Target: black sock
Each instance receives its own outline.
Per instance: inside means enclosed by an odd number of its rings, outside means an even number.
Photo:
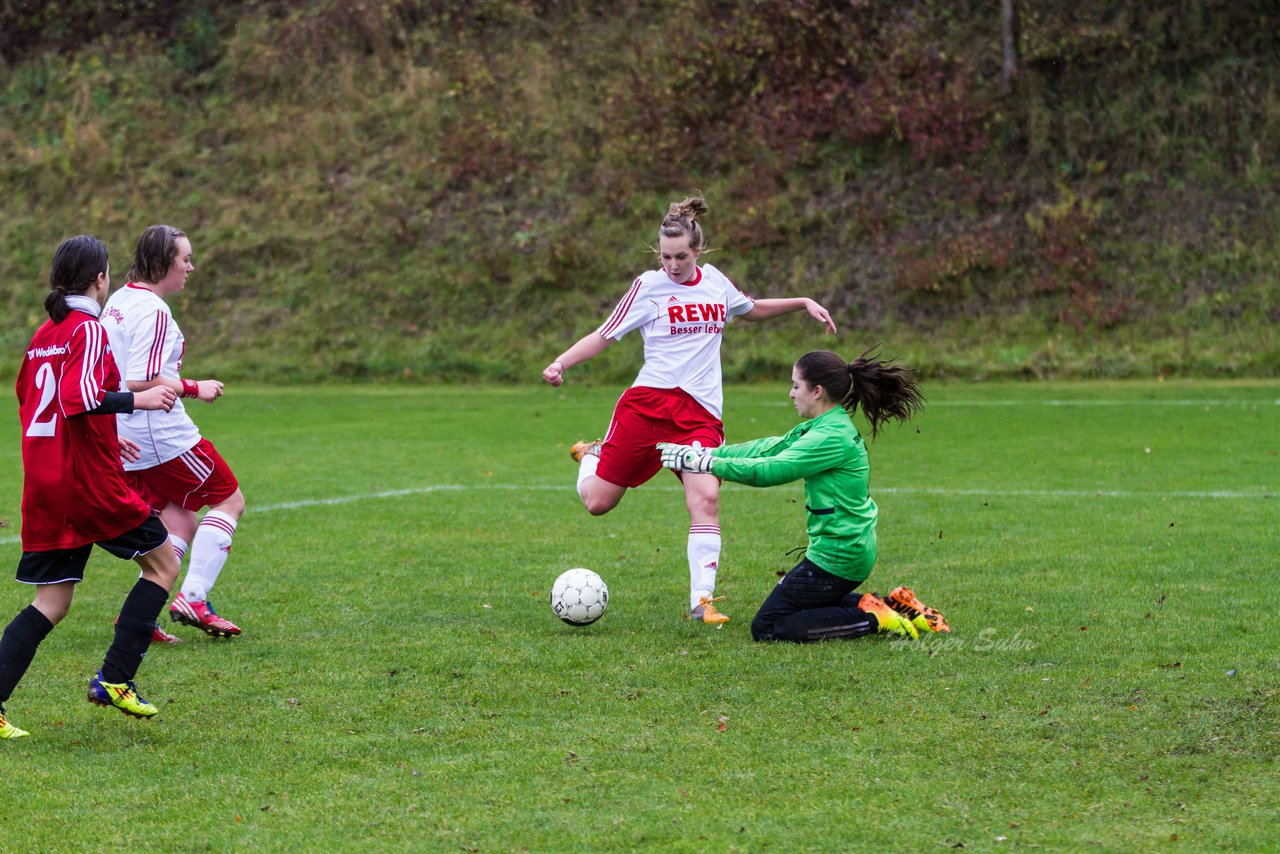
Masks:
[[[139,578],[124,602],[116,625],[114,640],[107,652],[102,667],[103,680],[110,683],[121,683],[133,680],[150,643],[156,620],[168,597],[168,592],[158,585],[144,578]]]
[[[53,630],[53,624],[33,605],[28,605],[24,610],[18,613],[5,629],[0,639],[0,705],[7,701],[32,662],[40,643]]]

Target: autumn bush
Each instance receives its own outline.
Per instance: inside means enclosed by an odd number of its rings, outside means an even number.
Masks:
[[[1268,215],[1280,143],[1280,72],[1273,60],[1280,17],[1267,2],[1022,4],[1021,64],[1011,93],[1003,86],[998,11],[980,2],[837,3],[716,0],[430,2],[421,0],[125,4],[71,0],[64,4],[9,4],[0,11],[0,242],[0,340],[17,349],[39,316],[38,294],[50,250],[65,235],[90,230],[108,241],[119,269],[140,229],[154,221],[176,222],[194,236],[198,271],[179,310],[197,360],[232,375],[262,378],[531,379],[547,354],[600,321],[635,273],[651,263],[652,231],[667,202],[698,189],[710,199],[711,260],[753,294],[811,293],[830,305],[857,342],[894,342],[934,374],[1280,373],[1276,271],[1280,261]],[[811,339],[806,325],[787,321],[738,334],[725,362],[732,378],[770,375]],[[634,370],[634,352],[615,347],[591,373],[610,382]],[[1055,357],[1020,366],[1009,354],[1047,352]]]

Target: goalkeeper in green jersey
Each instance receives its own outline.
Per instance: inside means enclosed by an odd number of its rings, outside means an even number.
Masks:
[[[869,495],[869,465],[864,440],[850,418],[860,406],[870,425],[872,439],[886,420],[907,421],[924,406],[924,399],[908,368],[865,355],[848,363],[832,352],[818,350],[804,355],[793,365],[791,398],[803,422],[784,435],[712,448],[660,443],[663,465],[678,472],[711,473],[722,479],[764,488],[804,479],[808,545],[803,559],[779,582],[754,617],[751,628],[755,640],[816,641],[831,638],[853,638],[880,631],[914,638],[922,631],[950,631],[942,614],[921,604],[910,589],[899,586],[884,601],[872,593],[856,594],[855,589],[868,577],[876,559],[876,505]]]

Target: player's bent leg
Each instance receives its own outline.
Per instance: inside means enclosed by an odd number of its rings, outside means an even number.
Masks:
[[[164,589],[167,593],[172,590],[177,580],[180,569],[177,558],[172,548],[166,541],[162,546],[134,558],[141,570],[141,576]]]
[[[67,581],[51,584],[42,584],[37,586],[32,604],[49,622],[52,626],[56,626],[68,613],[72,602],[75,590],[75,582]]]
[[[176,537],[185,544],[189,544],[195,536],[199,517],[195,511],[189,510],[173,502],[168,502],[160,512],[160,517],[170,535],[171,539]]]
[[[685,494],[686,505],[692,523],[702,525],[707,524],[719,526],[718,507],[719,479],[711,474],[684,473],[681,478]]]
[[[205,514],[199,525],[192,545],[187,573],[181,585],[181,595],[187,602],[198,602],[207,601],[229,557],[237,525],[237,517],[214,507]],[[243,498],[236,490],[239,500],[228,504],[232,510],[243,510]]]
[[[210,507],[210,509],[223,513],[237,520],[242,516],[246,506],[246,501],[241,489],[237,488],[233,494],[223,501]]]
[[[16,738],[28,734],[5,721],[3,713],[3,703],[10,698],[34,659],[40,645],[53,629],[53,624],[33,605],[28,605],[13,618],[0,635],[0,738]]]
[[[585,507],[590,514],[594,516],[604,515],[616,507],[620,503],[626,492],[627,487],[614,484],[597,476],[593,475],[582,481],[579,485],[579,493]]]
[[[144,567],[144,575],[138,578],[122,605],[117,621],[113,640],[96,675],[89,680],[87,699],[95,704],[117,708],[124,713],[136,717],[152,717],[158,710],[139,696],[133,680],[151,642],[156,620],[168,597],[168,591],[157,579],[168,577],[171,584],[176,572],[176,560],[161,530],[159,545],[146,555],[135,556],[135,560]],[[165,562],[169,569],[157,571],[155,562]]]
[[[803,558],[775,586],[752,620],[752,636],[757,641],[811,642],[831,638],[854,638],[874,631],[874,619],[842,604],[858,583],[829,573],[807,558]]]

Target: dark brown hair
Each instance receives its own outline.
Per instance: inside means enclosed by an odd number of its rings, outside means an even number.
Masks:
[[[659,237],[671,237],[688,236],[690,248],[695,251],[703,248],[703,232],[696,219],[707,213],[708,208],[703,198],[695,196],[686,198],[679,202],[671,203],[659,229]]]
[[[812,351],[800,357],[795,364],[801,378],[811,386],[822,386],[830,398],[836,401],[852,416],[860,405],[870,425],[872,439],[876,436],[881,425],[890,418],[904,423],[924,408],[925,399],[914,379],[912,369],[895,363],[891,360],[880,360],[878,351],[867,351],[848,364],[838,355],[829,351]]]
[[[80,235],[63,241],[56,249],[52,259],[49,277],[50,292],[45,299],[44,305],[51,319],[56,323],[65,319],[70,312],[66,299],[69,294],[82,294],[95,284],[99,275],[108,271],[109,261],[107,247],[98,239],[89,235]]]
[[[176,240],[186,235],[183,231],[166,225],[152,225],[146,229],[138,240],[132,265],[127,275],[127,281],[156,284],[169,272],[177,253]]]

